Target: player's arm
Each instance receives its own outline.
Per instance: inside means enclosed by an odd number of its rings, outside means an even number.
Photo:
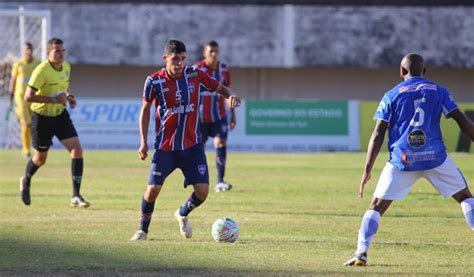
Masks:
[[[150,115],[151,107],[153,102],[143,100],[139,118],[140,138],[140,147],[138,152],[139,154],[140,159],[145,160],[147,156],[148,148],[147,137],[148,139],[148,130],[150,119]]]
[[[221,84],[220,83],[215,91],[219,94],[223,96],[224,98],[228,99],[228,102],[229,106],[231,109],[236,108],[240,106],[241,101],[239,97],[233,94],[233,92],[230,88],[225,86]]]
[[[383,144],[385,133],[388,127],[388,122],[381,120],[376,120],[376,124],[369,141],[367,154],[364,172],[361,179],[359,189],[359,197],[362,198],[363,196],[363,192],[365,185],[371,177],[371,172],[374,165],[377,157]]]
[[[13,98],[15,92],[16,84],[17,75],[13,72],[12,73],[9,86],[9,90],[11,99]]]
[[[50,97],[50,96],[35,95],[37,94],[35,93],[39,90],[33,87],[29,86],[28,86],[26,90],[24,98],[26,102],[41,103],[54,103],[65,104],[67,100],[67,96],[65,92],[62,92]]]
[[[230,108],[231,115],[230,119],[229,126],[231,129],[234,129],[236,125],[236,117],[235,110],[234,108]]]
[[[447,116],[448,118],[450,117],[454,119],[460,128],[471,140],[472,141],[474,141],[474,124],[462,111],[458,109],[454,109],[454,110],[450,112]]]
[[[68,102],[70,107],[73,109],[75,108],[77,104],[77,100],[75,98],[74,94],[71,93],[70,89],[67,89],[66,92],[67,102]]]

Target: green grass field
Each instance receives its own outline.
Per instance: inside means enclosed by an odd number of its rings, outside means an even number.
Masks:
[[[141,196],[144,190],[149,163],[140,161],[135,152],[86,152],[82,193],[93,205],[88,209],[70,208],[69,203],[71,191],[70,177],[70,163],[66,151],[51,151],[47,164],[36,173],[32,185],[32,206],[24,206],[19,197],[18,181],[24,170],[25,160],[21,159],[18,150],[1,150],[0,155],[0,275],[99,275],[120,275],[124,274],[151,275],[158,273],[164,275],[284,275],[305,274],[309,275],[398,274],[449,274],[464,275],[473,274],[474,234],[466,225],[459,206],[453,199],[442,199],[426,181],[419,181],[406,199],[395,203],[383,218],[369,255],[369,266],[365,268],[346,268],[341,264],[353,254],[361,218],[369,203],[377,178],[387,157],[386,152],[381,154],[363,200],[356,198],[357,187],[366,153],[264,154],[250,154],[230,153],[228,159],[227,180],[234,185],[233,191],[221,193],[211,192],[207,201],[190,215],[193,228],[193,239],[185,240],[180,237],[173,213],[189,195],[191,188],[183,189],[181,172],[175,171],[168,179],[157,202],[148,241],[136,242],[128,241],[139,225],[139,211]],[[236,220],[240,226],[240,236],[236,244],[220,244],[213,241],[209,232],[212,222],[223,215]],[[474,156],[470,154],[451,154],[470,184],[474,183]],[[215,179],[215,169],[211,161],[211,185]]]

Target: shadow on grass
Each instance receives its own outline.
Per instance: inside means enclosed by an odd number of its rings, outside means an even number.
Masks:
[[[249,269],[239,269],[223,266],[224,261],[214,268],[205,265],[192,267],[187,263],[180,264],[180,260],[186,261],[187,257],[177,257],[171,252],[169,261],[152,260],[154,259],[140,260],[140,255],[132,256],[129,251],[135,252],[144,251],[149,252],[149,249],[143,249],[139,243],[131,247],[123,246],[112,249],[88,245],[73,245],[61,244],[55,241],[20,240],[4,237],[0,238],[0,276],[157,276],[238,276],[261,275],[268,276],[313,275],[328,275],[341,274],[341,271],[280,271]],[[154,251],[161,251],[158,247]]]

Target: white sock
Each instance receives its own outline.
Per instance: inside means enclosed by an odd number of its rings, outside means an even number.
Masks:
[[[462,209],[467,223],[472,230],[474,230],[474,198],[467,198],[460,204]]]
[[[373,238],[377,231],[379,226],[380,217],[380,213],[374,210],[367,210],[363,217],[359,231],[357,248],[356,253],[357,254],[367,253]]]

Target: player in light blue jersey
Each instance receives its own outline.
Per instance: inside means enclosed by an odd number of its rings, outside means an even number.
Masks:
[[[460,204],[466,220],[470,228],[474,230],[474,199],[461,172],[447,155],[440,128],[440,120],[441,114],[456,121],[462,131],[474,141],[474,124],[460,110],[446,89],[433,82],[423,78],[425,71],[424,60],[419,54],[408,54],[401,61],[400,73],[403,81],[385,94],[376,111],[374,117],[376,124],[369,142],[365,169],[360,182],[358,197],[362,198],[365,185],[371,177],[371,172],[383,142],[386,130],[388,129],[388,149],[391,155],[382,172],[375,190],[373,199],[363,218],[359,231],[357,249],[354,256],[343,265],[352,266],[365,266],[367,262],[367,253],[372,240],[378,229],[380,218],[389,207],[393,200],[402,200],[408,193],[413,185],[419,178],[424,177],[445,197],[452,197]]]

